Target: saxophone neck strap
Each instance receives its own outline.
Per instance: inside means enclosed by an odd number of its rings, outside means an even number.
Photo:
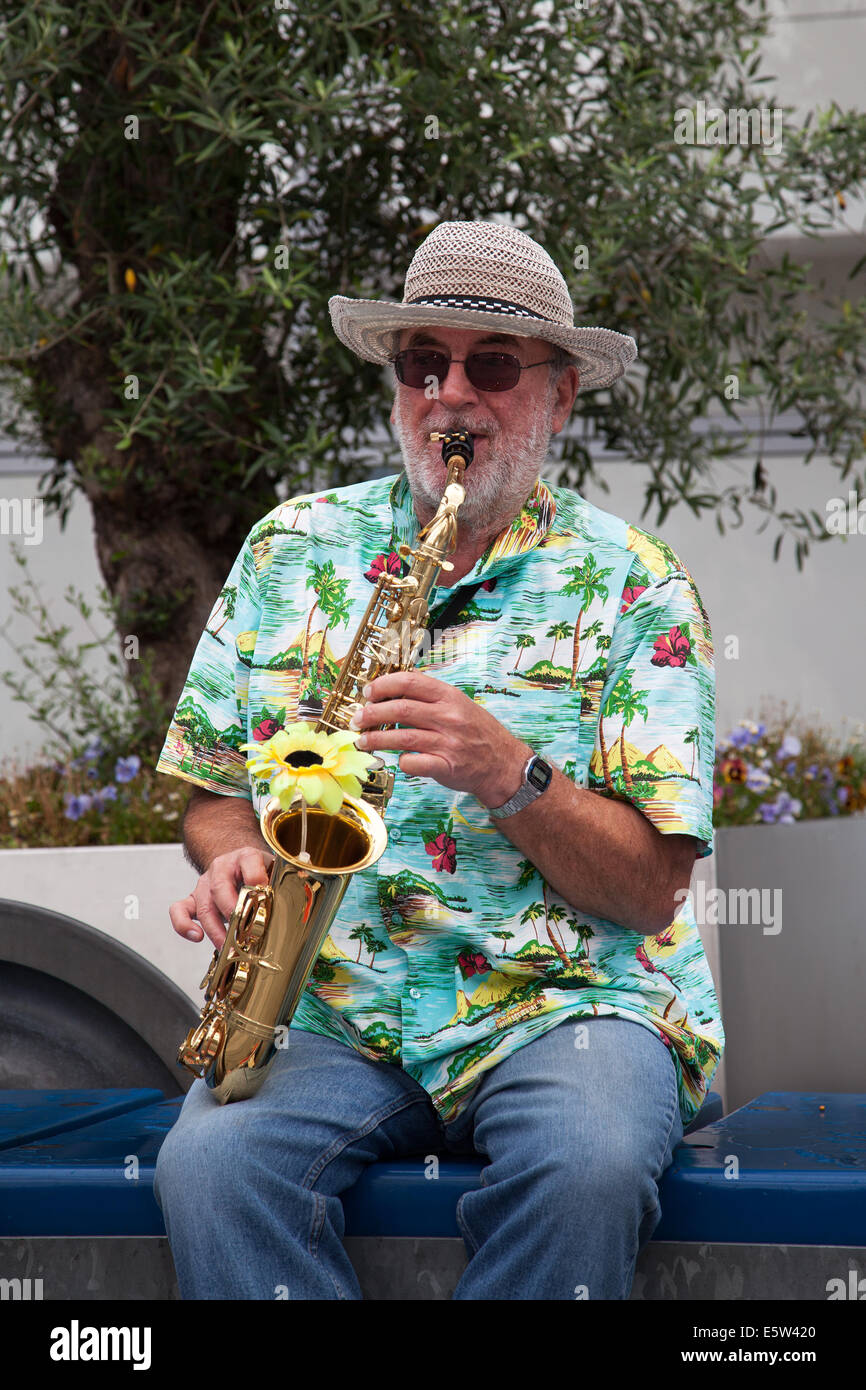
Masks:
[[[461,611],[469,602],[485,581],[481,580],[469,585],[456,589],[440,613],[430,618],[429,627],[431,631],[442,631],[451,626]]]

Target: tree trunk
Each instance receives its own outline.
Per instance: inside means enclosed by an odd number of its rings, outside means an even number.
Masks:
[[[574,632],[572,658],[572,670],[570,684],[570,688],[574,689],[576,685],[576,677],[579,660],[580,642],[580,628],[582,616],[582,608],[578,613]]]
[[[126,405],[130,425],[140,405],[124,398],[124,374],[113,353],[123,330],[123,313],[137,323],[136,296],[124,276],[132,270],[136,287],[159,262],[159,253],[142,248],[140,225],[156,204],[172,205],[177,175],[172,144],[151,121],[142,123],[134,160],[121,137],[95,154],[92,139],[78,140],[60,158],[46,211],[65,265],[77,277],[73,313],[92,312],[79,330],[46,347],[28,364],[44,447],[57,462],[47,495],[49,513],[83,490],[92,508],[96,550],[103,581],[119,607],[118,635],[138,638],[138,658],[123,663],[134,683],[149,652],[161,694],[173,706],[183,685],[197,643],[248,530],[274,504],[272,483],[261,474],[245,489],[227,463],[224,444],[204,446],[186,434],[183,421],[160,442],[135,433],[130,448],[118,452],[119,435],[108,419]],[[207,174],[188,163],[183,174],[188,191],[182,235],[171,250],[220,258],[225,276],[235,273],[235,258],[224,254],[235,242],[239,205],[252,159],[248,151],[226,158],[218,196],[203,196]],[[125,110],[134,73],[123,38],[115,33],[103,73],[74,97],[79,110]],[[257,391],[277,390],[278,375],[263,346],[253,359]],[[239,436],[255,418],[255,391],[234,397]],[[222,34],[211,28],[200,31],[200,52],[222,45]],[[159,370],[137,383],[142,401],[161,385]],[[170,383],[173,362],[165,361],[165,376]],[[106,299],[104,276],[116,300]],[[212,137],[202,131],[201,147]]]

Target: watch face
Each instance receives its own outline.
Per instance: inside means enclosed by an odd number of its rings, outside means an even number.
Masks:
[[[527,779],[532,786],[541,791],[546,789],[552,779],[552,770],[549,764],[537,757],[528,769]]]

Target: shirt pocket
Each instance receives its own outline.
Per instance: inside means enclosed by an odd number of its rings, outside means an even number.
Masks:
[[[593,748],[595,724],[591,724],[592,712],[596,708],[602,682],[598,682],[599,691],[593,700],[586,688],[526,689],[512,693],[492,693],[476,690],[474,699],[516,737],[530,745],[535,752],[552,762],[578,785],[586,787],[588,783],[589,763]]]

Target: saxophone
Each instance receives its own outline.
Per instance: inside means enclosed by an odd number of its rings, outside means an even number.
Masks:
[[[288,1027],[353,874],[376,863],[386,849],[387,837],[383,816],[393,790],[394,775],[377,756],[359,798],[346,796],[336,815],[315,807],[306,807],[306,852],[301,860],[301,809],[284,810],[275,796],[267,797],[260,816],[260,831],[274,855],[267,886],[242,886],[221,949],[216,951],[201,988],[206,992],[200,1018],[179,1048],[177,1061],[204,1079],[219,1104],[249,1098],[261,1088],[278,1047],[285,1045]],[[444,492],[435,516],[419,534],[413,549],[401,544],[398,553],[412,564],[405,578],[382,573],[317,724],[316,732],[344,730],[363,702],[362,687],[376,676],[410,668],[417,661],[429,612],[428,598],[442,571],[454,568],[446,557],[456,548],[458,510],[465,497],[461,479],[474,454],[471,433],[456,431],[429,436],[442,442],[442,458],[448,469]]]

